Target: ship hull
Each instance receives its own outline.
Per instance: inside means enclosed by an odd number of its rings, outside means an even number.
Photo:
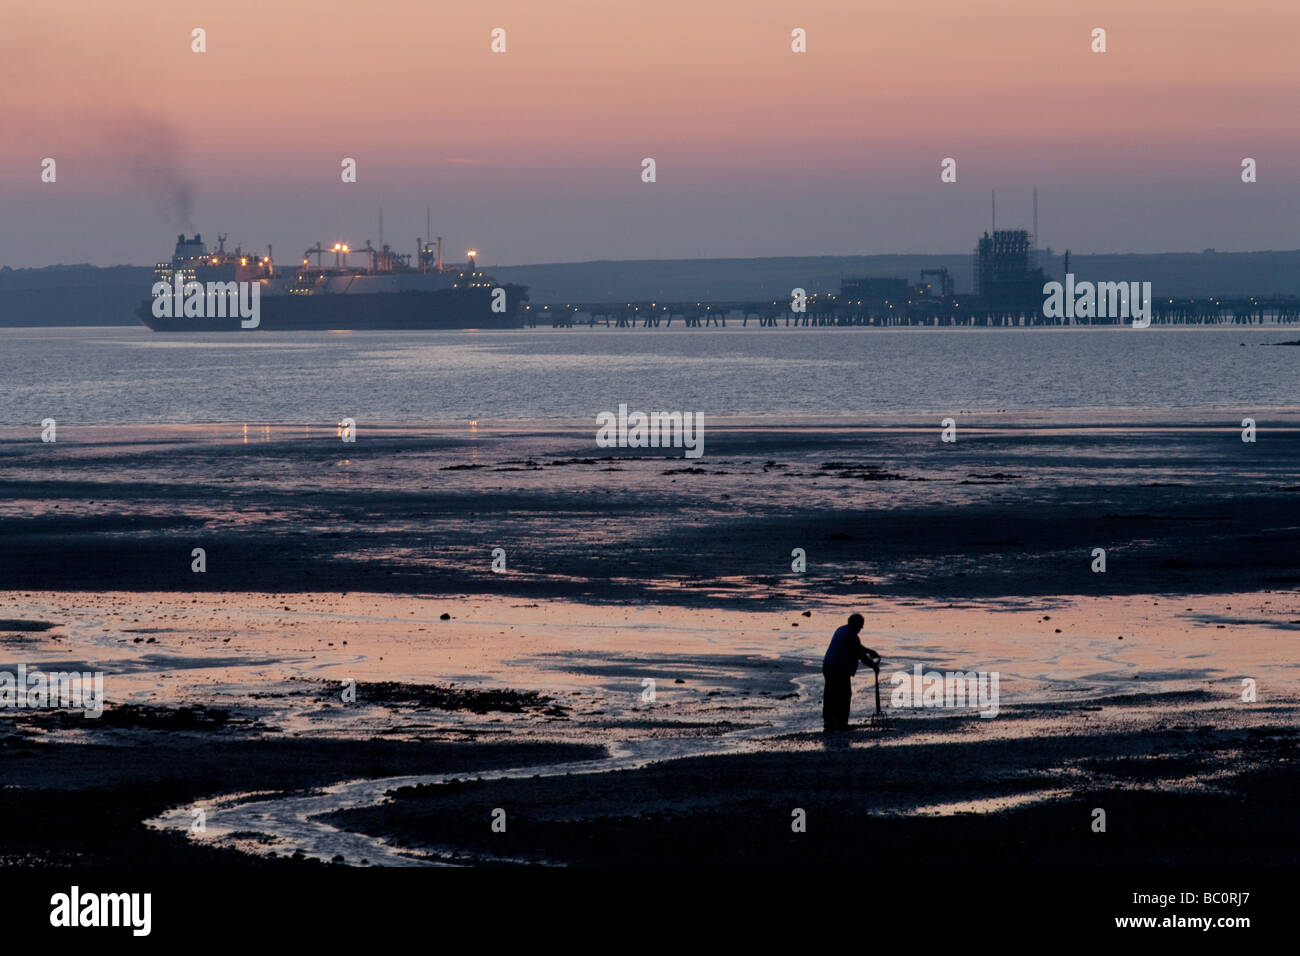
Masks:
[[[526,287],[504,284],[506,312],[492,312],[492,288],[451,288],[427,291],[406,291],[357,294],[268,295],[260,297],[258,326],[245,329],[239,317],[160,317],[153,315],[153,298],[143,301],[135,312],[145,326],[159,332],[394,330],[522,329],[522,304],[526,299]]]

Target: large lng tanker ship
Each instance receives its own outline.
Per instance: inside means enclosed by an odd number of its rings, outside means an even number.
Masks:
[[[189,239],[179,235],[172,260],[155,267],[153,294],[135,311],[145,325],[156,331],[237,331],[250,328],[270,330],[395,330],[492,329],[522,328],[521,307],[528,287],[499,283],[476,268],[472,249],[466,267],[443,266],[440,237],[435,244],[417,239],[417,256],[396,253],[388,246],[351,248],[342,242],[328,248],[318,244],[304,253],[301,264],[288,272],[275,268],[269,247],[265,256],[225,251],[225,235],[219,236],[218,249],[209,253],[199,234]],[[237,290],[256,303],[256,319],[244,318],[237,307]],[[205,293],[200,306],[199,285]]]

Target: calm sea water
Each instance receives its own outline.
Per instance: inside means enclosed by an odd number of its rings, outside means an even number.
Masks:
[[[1300,336],[1296,329],[902,330],[537,330],[483,333],[276,333],[160,335],[139,327],[102,329],[0,329],[0,426],[28,426],[49,416],[68,424],[336,421],[341,415],[374,422],[411,423],[467,419],[588,419],[625,401],[633,408],[700,411],[711,416],[817,417],[967,411],[1216,407],[1259,409],[1300,404],[1300,348],[1264,347]]]

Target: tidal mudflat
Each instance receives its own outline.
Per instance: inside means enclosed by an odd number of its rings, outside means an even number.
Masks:
[[[434,864],[853,863],[895,853],[945,861],[1282,863],[1295,859],[1285,808],[1294,805],[1300,584],[1300,433],[1283,417],[1251,444],[1211,410],[1179,422],[1115,414],[1021,422],[985,415],[943,445],[936,424],[914,419],[881,424],[722,422],[710,428],[706,458],[595,454],[588,426],[541,423],[378,429],[346,445],[325,425],[194,426],[188,429],[67,429],[55,447],[7,436],[0,444],[0,668],[104,672],[105,710],[97,719],[70,709],[0,708],[5,862],[285,865],[310,862]],[[853,732],[828,739],[820,732],[820,658],[830,634],[852,609],[866,615],[865,641],[882,653],[883,722],[874,722],[871,672],[856,679]],[[920,669],[1000,674],[997,717],[966,707],[898,707],[893,690]],[[1092,813],[1100,806],[1125,840],[1090,842]],[[805,812],[806,832],[792,831],[792,811]]]

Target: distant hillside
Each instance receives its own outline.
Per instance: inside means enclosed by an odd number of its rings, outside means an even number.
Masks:
[[[138,323],[132,312],[142,299],[148,296],[152,279],[152,267],[119,266],[103,268],[86,265],[59,266],[36,269],[0,269],[0,326],[119,325]]]
[[[1205,253],[1169,253],[1152,255],[1118,254],[1071,257],[1070,269],[1078,278],[1093,281],[1151,281],[1153,294],[1173,297],[1300,295],[1300,250],[1274,252],[1218,253],[1208,249]],[[1041,263],[1051,278],[1060,279],[1064,273],[1061,255],[1055,255]]]
[[[521,266],[489,266],[489,271],[500,280],[528,285],[532,302],[711,299],[716,300],[786,298],[796,286],[811,292],[836,291],[845,277],[900,277],[916,283],[921,269],[948,268],[960,293],[973,288],[973,255],[827,256],[748,259],[602,261]],[[150,267],[73,265],[30,269],[0,269],[0,326],[51,325],[134,325],[133,308],[148,294],[152,271]],[[1300,252],[1282,252],[1154,254],[1071,256],[1071,269],[1079,279],[1152,281],[1154,294],[1178,297],[1220,295],[1300,295]],[[1040,263],[1052,279],[1063,274],[1062,255],[1043,253]]]
[[[788,298],[792,289],[799,286],[809,292],[838,292],[842,278],[873,276],[907,278],[915,283],[921,269],[947,267],[960,285],[971,285],[973,268],[970,255],[891,255],[863,257],[804,257],[741,259],[606,261],[489,268],[496,278],[529,286],[531,301],[550,304],[577,301],[656,300],[681,301],[691,299],[723,300]]]
[[[534,302],[697,299],[723,300],[789,298],[791,288],[800,287],[810,292],[837,292],[843,277],[900,277],[917,283],[922,269],[948,268],[960,293],[974,291],[974,255],[902,255],[744,259],[611,261],[490,268],[497,279],[528,285]],[[1278,252],[1071,256],[1071,271],[1081,280],[1152,281],[1153,293],[1177,297],[1300,294],[1300,252]],[[1063,255],[1040,253],[1040,264],[1051,279],[1063,277]]]

